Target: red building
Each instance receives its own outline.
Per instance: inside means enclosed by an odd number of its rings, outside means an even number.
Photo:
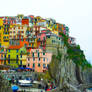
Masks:
[[[22,25],[29,25],[29,19],[22,19]]]

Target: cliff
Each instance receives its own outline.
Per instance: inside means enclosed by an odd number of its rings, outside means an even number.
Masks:
[[[87,71],[86,69],[91,68],[91,66],[86,60],[82,50],[78,47],[80,46],[75,45],[77,46],[71,46],[71,49],[68,44],[68,46],[66,46],[64,45],[61,50],[59,49],[57,49],[57,55],[53,55],[52,60],[52,61],[49,66],[49,73],[51,77],[51,78],[55,80],[56,85],[58,88],[57,92],[85,92],[83,91],[87,88],[85,87],[89,88],[84,84],[87,84],[88,83],[87,78]],[[86,72],[84,71],[86,70]]]

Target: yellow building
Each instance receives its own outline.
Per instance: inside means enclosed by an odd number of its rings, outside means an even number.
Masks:
[[[3,19],[1,17],[0,22],[0,26],[3,26]]]
[[[19,51],[21,47],[22,46],[18,46],[14,45],[16,46],[12,45],[8,47],[10,48],[7,49],[7,57],[6,55],[7,59],[7,65],[9,65],[15,68],[18,67],[20,67],[18,66],[22,63],[19,61],[20,55]]]
[[[4,28],[3,23],[3,19],[0,19],[0,48],[2,46],[3,40],[3,34]]]
[[[53,24],[49,26],[48,25],[47,23],[47,27],[50,31],[58,36],[58,24]]]
[[[9,45],[9,27],[11,27],[7,24],[3,25],[2,33],[3,31],[2,36],[2,47],[3,45],[6,49]]]
[[[26,67],[27,61],[27,51],[25,47],[21,47],[23,48],[20,48],[19,52],[20,56],[19,58],[20,64],[20,66]]]

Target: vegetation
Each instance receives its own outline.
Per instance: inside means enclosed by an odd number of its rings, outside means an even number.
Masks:
[[[73,46],[69,45],[68,40],[68,36],[67,36],[63,33],[61,31],[60,35],[62,36],[64,43],[64,44],[67,48],[67,50],[68,58],[73,60],[73,62],[77,65],[81,66],[83,68],[81,69],[91,68],[92,67],[90,63],[86,60],[85,56],[82,50],[81,50],[79,45],[75,45]]]
[[[82,67],[83,69],[90,68],[91,68],[91,64],[87,61],[84,54],[82,50],[81,50],[79,45],[75,46],[68,46],[68,51],[67,49],[68,56],[71,60],[72,59],[75,64]]]

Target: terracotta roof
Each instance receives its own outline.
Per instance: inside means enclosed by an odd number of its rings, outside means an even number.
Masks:
[[[23,46],[19,45],[11,45],[11,47],[10,45],[8,49],[19,49]]]

